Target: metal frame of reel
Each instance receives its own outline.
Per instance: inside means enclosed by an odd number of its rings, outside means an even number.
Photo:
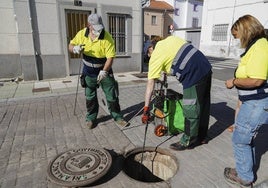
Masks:
[[[170,114],[167,112],[165,112],[164,105],[164,104],[168,98],[168,88],[167,77],[166,73],[163,73],[163,80],[157,80],[156,84],[156,88],[153,92],[153,107],[151,111],[150,112],[153,118],[154,123],[155,125],[154,134],[159,137],[166,136],[174,135],[174,134],[170,132],[170,126],[166,120],[166,119]],[[175,134],[179,134],[181,132],[183,132],[183,130],[177,130],[179,131]],[[182,98],[182,94],[176,93],[180,95],[179,97]]]

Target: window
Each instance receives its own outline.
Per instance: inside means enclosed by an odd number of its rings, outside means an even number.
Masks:
[[[126,55],[127,52],[126,49],[127,34],[126,29],[126,20],[127,15],[123,14],[108,14],[108,21],[109,31],[111,34],[115,42],[115,45],[116,55]]]
[[[196,12],[198,11],[198,4],[194,4],[193,7],[193,11]]]
[[[181,15],[180,14],[180,9],[179,8],[175,8],[174,10],[174,14],[177,16]]]
[[[174,7],[174,14],[177,16],[181,15],[180,14],[180,4],[179,0],[175,0]]]
[[[157,23],[157,19],[156,16],[152,16],[151,24],[154,25],[158,24]]]
[[[212,41],[227,41],[227,34],[228,28],[228,24],[217,24],[213,26],[212,35]]]
[[[193,18],[192,21],[192,27],[194,28],[198,27],[198,20],[199,22],[198,18]]]

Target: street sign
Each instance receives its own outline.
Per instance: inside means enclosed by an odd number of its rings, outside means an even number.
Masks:
[[[142,9],[143,8],[145,8],[150,6],[150,0],[141,0]]]

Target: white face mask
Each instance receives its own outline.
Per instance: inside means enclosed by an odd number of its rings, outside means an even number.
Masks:
[[[92,32],[96,37],[100,37],[99,36],[101,32],[101,31],[92,30]]]
[[[236,47],[241,48],[241,44],[240,39],[233,39],[232,41],[232,45]]]

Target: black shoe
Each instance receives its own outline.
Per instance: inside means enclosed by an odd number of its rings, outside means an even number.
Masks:
[[[209,140],[209,138],[207,137],[201,137],[203,138],[198,137],[198,139],[200,143],[200,145],[204,144],[208,144]]]
[[[204,144],[208,144],[208,140],[206,139],[202,139],[204,140],[200,140],[200,145]]]
[[[181,142],[177,142],[175,143],[174,143],[170,145],[170,149],[172,149],[178,151],[182,151],[188,149],[190,149],[189,146],[185,146],[180,143]]]
[[[190,144],[187,146],[183,145],[179,142],[174,143],[170,145],[170,148],[174,150],[181,151],[188,149],[192,149],[203,144],[205,144],[199,140],[200,139],[194,138],[194,139],[193,138],[191,142],[190,140]]]

